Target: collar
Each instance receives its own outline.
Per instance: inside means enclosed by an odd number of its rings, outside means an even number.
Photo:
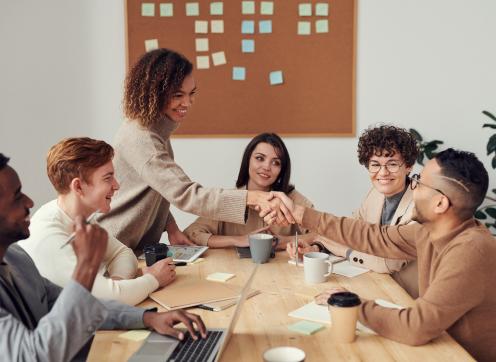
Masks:
[[[172,133],[179,127],[179,123],[173,121],[164,114],[159,119],[150,129],[157,133],[166,138],[169,138]]]
[[[446,246],[460,234],[464,232],[465,230],[476,227],[478,224],[474,218],[470,218],[453,229],[447,234],[437,239],[430,240],[437,252],[441,252]]]

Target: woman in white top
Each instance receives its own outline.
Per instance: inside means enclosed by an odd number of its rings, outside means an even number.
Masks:
[[[110,203],[115,191],[119,190],[119,185],[115,178],[112,160],[114,152],[111,146],[104,142],[87,138],[68,138],[51,147],[47,157],[47,173],[58,194],[58,198],[43,205],[32,217],[30,229],[31,237],[18,243],[31,256],[42,276],[62,287],[69,282],[77,261],[73,248],[63,246],[73,231],[73,220],[78,214],[87,219],[94,212],[107,213],[110,209]],[[109,235],[108,245],[105,257],[95,281],[92,292],[98,298],[114,299],[132,305],[139,303],[155,290],[170,283],[175,277],[175,271],[170,258],[157,262],[153,266],[144,268],[142,276],[138,276],[138,263],[133,251]]]

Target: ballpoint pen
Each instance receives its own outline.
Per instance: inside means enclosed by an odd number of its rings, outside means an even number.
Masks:
[[[298,268],[298,261],[299,257],[298,252],[298,233],[296,230],[295,235],[295,264]]]
[[[85,224],[91,224],[99,212],[99,210],[97,210],[89,216],[85,221]],[[74,231],[69,237],[67,240],[60,248],[61,249],[68,245],[69,244],[73,241],[76,235],[76,234]]]

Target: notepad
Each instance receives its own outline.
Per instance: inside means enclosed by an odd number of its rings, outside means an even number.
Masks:
[[[216,273],[209,274],[206,278],[206,280],[218,282],[225,282],[235,277],[235,274],[219,272],[214,272]]]
[[[370,270],[368,269],[362,268],[352,265],[348,260],[344,260],[344,261],[334,264],[333,265],[333,273],[336,274],[351,278],[368,272]]]
[[[237,304],[238,300],[238,298],[233,298],[235,299],[232,299],[216,302],[202,304],[202,306],[206,308],[211,308],[213,312],[214,311],[216,312],[221,311]],[[250,290],[250,291],[247,296],[247,299],[259,294],[260,294],[260,290]]]
[[[323,329],[324,329],[324,325],[317,323],[304,320],[295,323],[288,326],[288,329],[295,332],[307,335],[311,335]]]
[[[124,333],[118,335],[119,338],[122,338],[134,341],[141,341],[147,338],[151,332],[152,331],[146,330],[131,330]]]

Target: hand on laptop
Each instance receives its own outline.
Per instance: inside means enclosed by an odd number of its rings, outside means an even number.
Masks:
[[[149,328],[161,334],[174,337],[180,340],[184,340],[184,332],[173,327],[177,324],[183,323],[189,332],[193,339],[198,340],[198,331],[202,338],[206,338],[207,335],[206,328],[200,316],[180,310],[174,310],[176,311],[163,312],[159,313],[155,312],[145,312],[143,316],[143,320],[145,327]]]
[[[169,284],[174,280],[176,275],[175,268],[172,258],[166,258],[156,262],[152,265],[148,267],[144,266],[142,270],[144,275],[148,273],[152,275],[156,278],[159,283],[159,287],[163,287]]]

